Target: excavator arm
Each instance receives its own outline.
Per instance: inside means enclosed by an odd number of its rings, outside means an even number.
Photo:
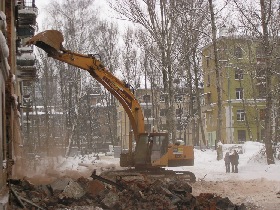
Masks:
[[[74,66],[85,70],[89,72],[91,76],[103,85],[109,92],[115,96],[122,105],[126,112],[130,120],[136,142],[138,142],[140,134],[145,132],[144,127],[144,119],[142,110],[139,103],[135,97],[128,84],[120,80],[114,76],[111,72],[107,70],[101,62],[95,56],[91,55],[85,55],[77,53],[64,49],[62,45],[63,40],[63,36],[59,31],[53,30],[47,30],[36,35],[30,39],[27,43],[28,45],[32,44],[42,49],[48,53],[48,56],[60,61],[67,63]]]

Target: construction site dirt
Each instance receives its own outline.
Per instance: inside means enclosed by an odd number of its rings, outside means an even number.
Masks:
[[[41,161],[37,170],[27,174],[25,177],[18,177],[10,181],[11,197],[11,209],[55,209],[72,210],[131,209],[135,210],[142,209],[239,209],[262,210],[278,210],[280,205],[279,161],[274,165],[267,166],[263,158],[259,157],[259,153],[250,155],[248,148],[245,153],[240,155],[240,169],[239,173],[226,173],[223,162],[215,160],[215,151],[196,151],[198,157],[195,167],[176,168],[184,170],[192,170],[197,178],[195,183],[184,182],[183,180],[177,180],[175,177],[151,179],[144,176],[128,176],[122,179],[116,177],[109,177],[107,171],[113,171],[120,170],[119,159],[111,156],[100,156],[100,160],[96,160],[91,156],[87,157],[81,156],[58,160],[54,167],[47,167],[50,161]],[[104,180],[92,175],[93,171],[97,171],[96,175],[106,179]]]
[[[227,209],[233,209],[240,210],[247,209],[244,204],[235,204],[227,197],[223,197],[215,192],[207,192],[196,195],[192,194],[193,186],[188,183],[181,180],[173,179],[163,179],[153,180],[143,176],[124,177],[116,182],[97,175],[92,174],[92,178],[87,178],[81,177],[76,180],[66,177],[60,178],[48,184],[40,185],[34,185],[27,180],[10,180],[11,198],[11,203],[12,209],[46,209],[50,210],[65,209],[115,209],[113,210],[122,209],[148,209],[173,209],[207,209],[211,210],[218,209],[222,210]],[[198,183],[193,184],[198,187]]]

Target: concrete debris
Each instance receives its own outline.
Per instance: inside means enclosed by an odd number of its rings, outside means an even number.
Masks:
[[[149,178],[141,179],[137,178],[133,180],[130,176],[128,180],[117,177],[116,181],[108,179],[104,177],[95,179],[97,175],[95,175],[91,178],[87,178],[81,177],[77,180],[73,180],[68,178],[61,178],[53,183],[46,185],[35,186],[25,180],[15,180],[10,183],[12,191],[10,202],[13,210],[22,209],[22,205],[27,209],[31,209],[35,207],[39,209],[57,210],[62,209],[76,210],[80,209],[87,210],[98,210],[105,209],[120,210],[141,209],[150,210],[155,209],[178,210],[188,209],[189,210],[210,210],[214,209],[219,210],[246,210],[245,204],[239,205],[233,204],[227,197],[223,198],[212,193],[203,193],[198,196],[191,195],[192,188],[188,183],[181,180],[172,179],[150,180]]]
[[[109,192],[106,196],[101,202],[107,209],[110,208],[108,209],[113,209],[117,202],[118,202],[119,198],[117,193],[115,192],[111,192],[113,191]]]
[[[74,181],[70,178],[61,178],[52,183],[50,185],[53,191],[63,191],[65,188],[69,183],[69,182]]]
[[[86,192],[83,189],[77,182],[71,181],[70,181],[68,185],[65,187],[63,191],[59,196],[60,199],[67,198],[71,198],[78,199],[82,197]]]

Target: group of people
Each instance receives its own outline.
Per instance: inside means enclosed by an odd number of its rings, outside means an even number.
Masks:
[[[232,155],[228,152],[227,151],[224,158],[226,169],[226,173],[230,173],[230,166],[231,164],[232,172],[233,173],[238,173],[239,156],[236,150],[234,150]]]

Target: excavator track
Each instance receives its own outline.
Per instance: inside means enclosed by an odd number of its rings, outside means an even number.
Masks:
[[[132,169],[122,170],[110,171],[102,172],[99,176],[105,177],[112,180],[117,181],[122,179],[123,180],[128,180],[139,179],[143,180],[147,179],[147,178],[151,180],[166,179],[177,179],[188,182],[193,183],[197,180],[195,176],[192,172],[188,171],[177,171],[167,170],[163,168],[157,168],[155,169],[148,169],[142,170]]]

